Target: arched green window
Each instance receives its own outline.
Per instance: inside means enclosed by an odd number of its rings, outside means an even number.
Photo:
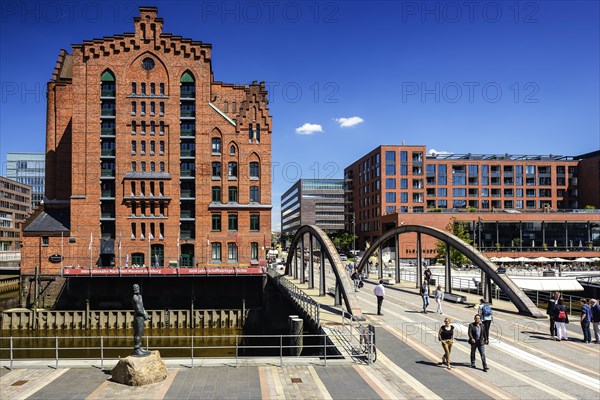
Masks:
[[[116,88],[114,75],[111,71],[107,69],[102,73],[101,78],[101,97],[114,97]]]
[[[183,83],[194,83],[195,81],[193,75],[188,71],[186,71],[182,76],[180,82]]]

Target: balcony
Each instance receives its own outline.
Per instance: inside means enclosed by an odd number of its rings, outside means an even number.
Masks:
[[[195,155],[195,150],[185,149],[181,149],[180,152],[180,157],[194,157]]]
[[[102,190],[101,193],[101,198],[114,198],[115,196],[115,195],[114,191],[110,190]]]
[[[195,92],[182,92],[180,96],[181,99],[185,99],[189,100],[191,99],[195,99]]]
[[[116,130],[115,128],[101,128],[101,136],[115,136]]]
[[[183,127],[180,131],[180,135],[183,137],[194,137],[195,133],[195,129],[183,129]]]
[[[101,112],[101,116],[104,117],[114,117],[116,114],[116,110],[114,109],[102,109]]]
[[[181,170],[180,172],[180,176],[183,177],[194,177],[194,171],[192,170]]]
[[[194,191],[192,190],[181,190],[180,193],[180,198],[194,198]]]
[[[180,233],[180,239],[185,240],[189,240],[194,239],[195,235],[193,231],[189,230],[181,230]]]
[[[101,177],[114,177],[115,175],[115,170],[113,169],[101,169]]]
[[[115,149],[102,149],[101,152],[101,156],[104,157],[114,157],[115,155]]]
[[[100,219],[103,220],[114,220],[115,218],[115,214],[112,212],[102,212],[101,215]]]
[[[183,118],[194,118],[195,116],[195,111],[181,110],[180,113],[180,117]]]
[[[106,98],[113,98],[116,96],[116,92],[113,88],[113,90],[101,90],[101,97]]]
[[[180,213],[180,219],[193,219],[195,218],[194,211],[192,210],[181,210]]]

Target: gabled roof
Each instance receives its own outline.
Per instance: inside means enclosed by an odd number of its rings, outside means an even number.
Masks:
[[[69,213],[67,209],[53,209],[40,212],[23,230],[24,233],[30,233],[51,232],[60,233],[62,232],[69,233]]]

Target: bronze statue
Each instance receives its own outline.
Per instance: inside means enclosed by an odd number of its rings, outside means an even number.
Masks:
[[[134,310],[134,318],[133,322],[134,336],[134,356],[145,356],[150,353],[142,349],[141,344],[142,337],[144,329],[144,322],[150,318],[144,308],[141,294],[140,293],[140,288],[138,284],[133,284],[133,293],[132,302]]]

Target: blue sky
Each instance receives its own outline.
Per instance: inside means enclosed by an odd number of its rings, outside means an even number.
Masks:
[[[297,178],[343,177],[343,168],[379,144],[424,144],[430,149],[458,153],[558,154],[576,155],[600,149],[600,28],[599,1],[319,1],[250,1],[234,2],[212,1],[80,1],[4,1],[0,3],[0,154],[3,173],[6,152],[45,150],[45,88],[61,48],[89,39],[132,31],[138,5],[155,5],[164,19],[164,31],[213,44],[213,68],[217,81],[240,83],[265,80],[270,90],[270,109],[273,116],[273,228],[279,227],[279,199]]]

